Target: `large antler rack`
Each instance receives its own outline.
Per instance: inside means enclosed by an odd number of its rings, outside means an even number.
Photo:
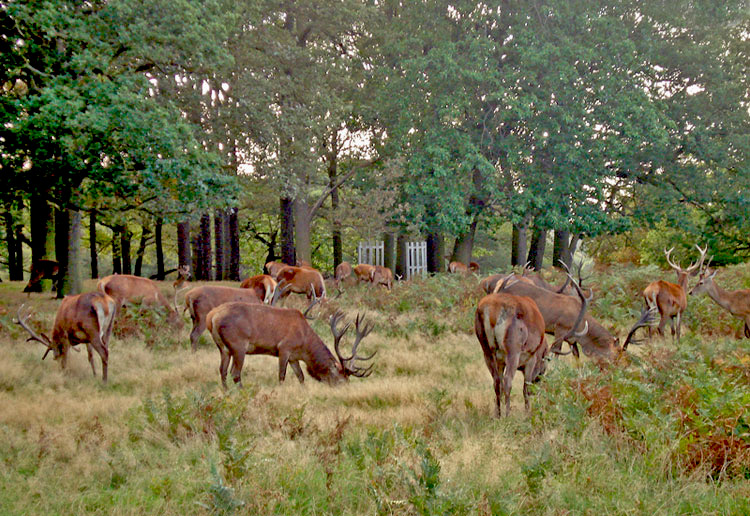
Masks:
[[[583,291],[578,282],[575,281],[569,271],[565,274],[568,276],[568,280],[572,283],[577,293],[581,300],[581,308],[577,317],[574,323],[571,327],[569,331],[554,341],[550,349],[554,353],[560,355],[567,355],[571,352],[563,353],[560,350],[563,341],[565,341],[572,337],[583,337],[588,331],[588,321],[584,322],[584,327],[581,331],[576,331],[576,328],[583,322],[586,310],[588,305],[593,298],[593,290],[589,289],[589,296],[584,295]]]
[[[331,331],[334,337],[334,348],[336,355],[344,370],[345,374],[360,377],[367,377],[372,373],[373,363],[367,367],[360,367],[354,364],[357,360],[364,362],[370,360],[376,355],[377,351],[366,357],[357,357],[357,350],[360,343],[374,328],[374,324],[364,324],[365,316],[358,313],[355,322],[355,340],[352,346],[351,356],[345,357],[341,354],[340,347],[340,343],[341,339],[351,326],[349,321],[339,330],[338,325],[345,315],[339,309],[331,316],[330,321]]]
[[[20,325],[24,330],[28,332],[30,336],[27,340],[27,342],[32,341],[37,341],[45,345],[47,348],[42,358],[43,361],[49,352],[53,349],[53,342],[45,333],[37,334],[28,324],[30,313],[22,314],[25,305],[21,305],[17,312],[17,318],[13,320],[13,322]]]

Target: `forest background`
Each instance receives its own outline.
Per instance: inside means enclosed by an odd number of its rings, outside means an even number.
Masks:
[[[32,261],[52,257],[61,263],[65,280],[57,295],[80,291],[83,277],[119,272],[163,277],[179,265],[191,264],[196,279],[236,279],[259,270],[267,259],[306,260],[327,271],[353,254],[359,240],[385,239],[387,264],[403,275],[403,248],[408,239],[427,239],[429,271],[443,270],[447,259],[480,261],[485,269],[530,261],[539,269],[546,260],[570,259],[569,249],[580,241],[599,261],[659,262],[665,247],[678,246],[677,256],[688,256],[694,242],[707,243],[717,265],[746,261],[750,253],[750,203],[748,81],[750,15],[746,1],[439,1],[231,2],[219,0],[170,2],[119,0],[106,2],[12,1],[0,5],[0,114],[0,152],[3,276],[20,280]]]

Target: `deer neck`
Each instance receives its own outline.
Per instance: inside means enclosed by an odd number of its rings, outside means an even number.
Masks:
[[[718,285],[712,278],[709,282],[706,283],[706,292],[713,301],[723,308],[731,312],[731,302],[729,298],[728,292],[720,287]]]
[[[681,271],[677,271],[677,284],[682,288],[684,292],[688,292],[688,279],[689,277],[687,273]]]
[[[339,370],[339,365],[337,361],[322,341],[318,338],[305,351],[303,359],[307,366],[309,374],[319,381],[324,381],[332,384],[344,379]]]

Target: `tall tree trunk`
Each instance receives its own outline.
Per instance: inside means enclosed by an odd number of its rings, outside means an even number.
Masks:
[[[123,274],[132,274],[131,259],[131,248],[132,234],[126,224],[121,226],[120,239],[121,237],[122,268]]]
[[[178,261],[178,267],[190,266],[195,274],[195,270],[192,266],[190,228],[190,221],[185,221],[177,224]]]
[[[538,271],[542,269],[544,254],[546,243],[546,237],[547,231],[534,227],[527,260],[533,269]]]
[[[200,223],[198,228],[191,230],[190,240],[192,252],[191,255],[191,268],[193,272],[194,279],[198,280],[202,280],[201,273],[201,261],[200,238]]]
[[[281,245],[281,256],[282,262],[288,265],[295,265],[296,259],[296,253],[294,237],[294,219],[293,200],[283,196],[280,200]]]
[[[580,234],[574,234],[571,239],[568,247],[567,258],[566,262],[569,268],[572,266],[574,255],[580,241]]]
[[[569,254],[570,236],[570,232],[566,230],[554,230],[552,262],[554,267],[562,267],[561,262],[569,267],[570,265],[568,262]]]
[[[392,271],[395,270],[396,262],[396,237],[392,231],[386,231],[383,236],[384,236],[384,266],[390,268]]]
[[[230,252],[229,275],[228,279],[234,281],[240,281],[240,236],[239,231],[238,208],[231,208],[229,214],[228,220],[229,232]]]
[[[451,258],[452,261],[459,261],[468,265],[471,261],[475,236],[478,222],[475,218],[470,225],[467,232],[457,237],[455,241],[453,252]]]
[[[222,240],[223,252],[223,259],[224,263],[222,276],[224,280],[230,280],[231,241],[230,232],[230,210],[227,209],[222,212],[223,236]]]
[[[96,279],[99,277],[98,266],[98,253],[97,248],[96,225],[96,211],[92,209],[89,213],[89,243],[90,257],[91,279]]]
[[[8,253],[8,261],[9,279],[12,281],[23,281],[23,257],[21,243],[17,237],[18,231],[11,211],[5,211],[4,216],[6,235],[6,241]]]
[[[16,271],[15,275],[21,280],[23,280],[23,266],[24,262],[23,251],[23,244],[24,240],[23,235],[23,224],[17,223],[14,228],[15,232],[14,241],[15,246],[16,264]]]
[[[445,271],[444,260],[444,241],[442,236],[438,231],[428,233],[426,238],[427,254],[427,271],[432,274]]]
[[[521,223],[513,225],[511,259],[511,266],[522,266],[526,263],[527,253],[527,239],[528,219],[524,219]]]
[[[219,281],[224,279],[225,260],[224,255],[225,248],[224,243],[224,229],[223,210],[218,209],[214,211],[214,241],[215,265],[214,280]]]
[[[304,199],[295,199],[294,204],[295,232],[295,242],[296,256],[297,260],[303,260],[311,263],[311,216],[308,204]]]
[[[197,253],[196,279],[203,280],[211,280],[211,223],[209,214],[206,213],[201,216],[200,223],[200,231],[197,237]]]
[[[54,228],[49,227],[54,224],[53,218],[52,209],[46,198],[46,194],[42,194],[36,193],[31,196],[30,205],[31,260],[33,263],[40,260],[49,258],[54,248],[54,241],[50,241],[50,229],[54,234]],[[49,289],[51,284],[51,280],[45,279],[32,286],[34,292],[41,292]]]
[[[141,239],[140,237],[138,248],[136,252],[136,257],[134,269],[134,274],[137,276],[142,276],[142,267],[146,249],[151,235],[151,231],[145,224],[142,226]]]
[[[113,270],[113,274],[122,274],[122,253],[120,232],[119,225],[112,228],[113,233],[112,238],[112,250]]]
[[[332,188],[331,195],[331,210],[332,232],[333,266],[333,271],[343,260],[343,248],[341,226],[340,222],[338,218],[339,196],[338,188],[334,188],[337,179],[338,173],[337,167],[338,163],[338,148],[337,131],[334,131],[331,140],[331,148],[328,157],[328,166],[329,188]]]
[[[83,274],[81,258],[81,211],[71,209],[67,209],[62,211],[58,212],[64,220],[63,224],[67,230],[63,233],[64,243],[61,238],[61,251],[65,257],[65,264],[60,264],[60,276],[59,285],[57,291],[57,298],[60,299],[67,295],[74,295],[82,292],[83,282],[82,276]]]
[[[165,277],[165,269],[163,243],[163,218],[157,218],[155,222],[155,227],[154,231],[155,239],[155,248],[157,267],[156,275],[158,280],[163,281]]]
[[[395,275],[398,277],[406,278],[407,268],[407,246],[408,240],[406,235],[400,232],[399,233],[396,240],[396,252]]]

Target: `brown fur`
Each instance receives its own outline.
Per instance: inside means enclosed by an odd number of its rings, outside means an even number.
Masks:
[[[278,275],[280,271],[289,266],[281,262],[272,261],[265,264],[265,268],[270,276],[274,279],[278,281]]]
[[[44,279],[50,279],[56,282],[59,278],[59,263],[54,260],[41,259],[32,263],[30,273],[30,277],[28,283],[22,292],[30,292],[41,291],[41,286],[37,285]]]
[[[275,289],[277,285],[277,283],[275,279],[269,275],[262,274],[247,278],[240,283],[240,288],[250,289],[254,290],[258,298],[265,303],[270,303]]]
[[[344,261],[337,266],[335,270],[335,276],[334,274],[335,282],[336,286],[339,287],[340,283],[350,277],[353,273],[353,269],[349,262]]]
[[[482,348],[486,364],[492,376],[496,398],[497,417],[501,416],[501,378],[507,416],[510,411],[510,395],[513,376],[518,369],[524,372],[524,399],[526,410],[529,411],[529,400],[528,385],[536,380],[544,372],[546,367],[544,359],[548,351],[544,335],[545,331],[545,322],[534,301],[527,297],[500,293],[487,295],[480,301],[475,314],[475,332]]]
[[[283,382],[286,374],[287,364],[291,365],[301,384],[305,380],[299,362],[304,362],[310,375],[317,380],[334,385],[348,380],[341,365],[309,325],[302,314],[297,310],[264,305],[233,302],[224,304],[211,310],[207,316],[207,326],[221,354],[220,373],[222,384],[226,389],[226,378],[228,366],[232,361],[232,375],[234,382],[241,385],[241,372],[246,354],[261,354],[279,357],[279,382]]]
[[[469,269],[467,265],[459,261],[453,261],[449,263],[448,270],[449,273],[468,273]]]
[[[279,284],[278,288],[290,286],[280,296],[281,300],[292,293],[298,293],[305,294],[309,300],[312,298],[314,293],[316,297],[322,298],[326,298],[326,291],[323,277],[319,271],[305,267],[294,267],[288,266],[281,270],[278,275],[277,280]]]
[[[374,266],[370,273],[370,280],[373,284],[378,285],[384,285],[389,291],[392,287],[393,279],[393,274],[390,268],[378,265]]]
[[[168,310],[168,322],[177,328],[183,328],[184,322],[177,312],[174,306],[168,302],[161,292],[157,283],[147,278],[130,275],[121,275],[115,274],[100,279],[97,285],[98,290],[112,297],[118,302],[118,306],[122,306],[126,303],[141,303],[147,306],[162,306]]]
[[[372,270],[374,269],[374,266],[367,264],[359,264],[353,268],[354,273],[356,276],[359,282],[369,282],[371,277]]]
[[[255,289],[236,288],[232,287],[207,285],[194,288],[187,292],[185,299],[186,308],[189,312],[193,323],[193,327],[190,336],[191,348],[195,353],[200,335],[206,330],[206,317],[210,310],[224,303],[230,302],[261,303],[262,299],[258,295]]]
[[[704,292],[717,304],[728,311],[733,315],[739,317],[744,320],[743,334],[746,338],[750,338],[750,289],[743,289],[730,291],[719,287],[714,280],[715,273],[707,268],[701,275],[699,281],[691,291],[689,295],[699,295]]]

